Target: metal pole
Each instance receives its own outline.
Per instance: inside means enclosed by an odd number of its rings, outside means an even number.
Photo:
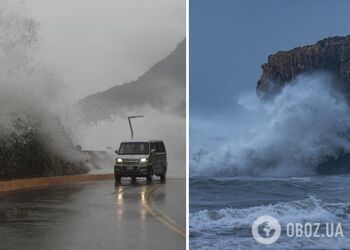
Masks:
[[[136,118],[143,118],[143,115],[137,115],[135,116],[129,116],[128,119],[130,129],[131,135],[131,139],[133,139],[133,130],[131,122],[131,119]]]

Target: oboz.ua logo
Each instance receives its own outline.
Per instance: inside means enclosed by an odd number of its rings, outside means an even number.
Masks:
[[[335,238],[344,237],[343,231],[341,223],[322,223],[287,223],[285,233],[286,231],[286,237],[290,238],[294,237],[298,238],[302,237],[311,238],[325,238],[325,237],[329,238],[333,237]],[[260,217],[255,220],[252,226],[252,234],[255,240],[260,243],[266,245],[273,244],[278,240],[281,235],[281,226],[277,219],[269,215],[265,215]]]
[[[261,216],[255,220],[252,226],[252,233],[255,240],[260,243],[266,245],[272,244],[278,240],[281,234],[281,226],[277,219],[273,217],[268,215],[263,215],[265,216]]]

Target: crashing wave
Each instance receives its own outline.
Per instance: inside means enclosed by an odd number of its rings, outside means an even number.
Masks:
[[[240,124],[224,134],[226,138],[222,140],[203,138],[197,143],[192,143],[191,150],[190,168],[192,176],[221,176],[252,175],[289,176],[312,175],[319,171],[326,172],[334,172],[338,169],[349,172],[347,161],[350,150],[349,132],[350,128],[350,109],[347,98],[337,87],[337,80],[330,74],[320,72],[313,74],[301,75],[288,85],[274,98],[270,100],[262,100],[254,95],[242,96],[238,101],[241,110],[232,119],[232,124]]]

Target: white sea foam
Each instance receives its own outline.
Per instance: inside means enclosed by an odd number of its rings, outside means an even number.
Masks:
[[[214,130],[209,125],[210,129],[201,131],[200,138],[193,138],[191,149],[190,169],[192,175],[224,176],[251,175],[297,176],[315,173],[317,166],[329,157],[337,157],[342,153],[350,151],[349,135],[350,123],[349,113],[350,109],[345,96],[336,87],[338,82],[329,73],[317,73],[308,75],[302,75],[288,85],[274,98],[268,101],[261,100],[254,94],[240,97],[238,101],[240,108],[231,119],[231,123],[218,124],[219,130]],[[196,126],[196,122],[190,126]]]
[[[350,204],[342,203],[332,204],[328,203],[326,204],[314,197],[310,196],[309,198],[296,201],[284,202],[280,202],[273,205],[268,205],[237,209],[227,208],[216,210],[205,210],[190,214],[191,248],[198,249],[227,249],[229,247],[235,249],[264,249],[264,247],[256,242],[250,234],[251,226],[255,219],[263,215],[270,215],[278,219],[283,228],[288,223],[336,223],[341,222],[344,228],[349,225],[349,216],[346,212],[346,209]],[[282,238],[277,242],[265,249],[316,249],[321,247],[323,249],[340,249],[348,245],[350,241],[347,237],[336,239],[329,239],[289,238],[282,234]],[[247,235],[236,237],[236,233],[243,230]]]
[[[297,222],[302,222],[306,221],[311,222],[318,221],[333,221],[337,219],[336,215],[342,208],[342,206],[336,206],[339,208],[332,207],[328,207],[320,200],[310,196],[309,198],[301,200],[288,202],[281,202],[271,205],[250,207],[248,208],[235,209],[231,208],[225,208],[217,210],[205,210],[195,213],[190,214],[190,224],[192,232],[211,231],[221,230],[225,228],[237,228],[252,225],[253,221],[260,216],[268,214],[275,217],[283,224]]]

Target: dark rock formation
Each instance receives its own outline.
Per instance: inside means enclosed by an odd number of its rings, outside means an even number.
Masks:
[[[87,173],[88,169],[85,165],[86,160],[78,148],[74,146],[70,138],[62,126],[57,118],[51,117],[45,121],[45,126],[40,118],[31,116],[25,119],[21,118],[17,118],[13,121],[14,131],[6,134],[0,129],[0,179],[3,180],[23,178],[34,177],[39,177],[61,175],[67,175]]]
[[[275,95],[287,84],[293,80],[299,75],[303,73],[311,73],[314,71],[325,71],[330,72],[340,80],[332,82],[332,84],[337,84],[337,88],[340,88],[343,93],[350,99],[350,35],[342,37],[333,37],[324,39],[313,45],[298,47],[288,51],[281,51],[268,57],[268,62],[262,65],[263,73],[257,83],[257,94],[264,99]],[[336,157],[325,155],[319,165],[317,166],[316,171],[321,174],[342,174],[350,172],[349,164],[350,160],[350,154],[343,149],[339,149],[339,153]]]
[[[262,65],[263,74],[257,84],[257,92],[259,96],[268,96],[277,93],[288,82],[292,80],[299,74],[318,70],[325,70],[331,72],[341,79],[343,86],[347,95],[350,95],[350,35],[343,37],[335,37],[323,39],[315,44],[297,48],[287,51],[281,51],[268,57],[268,62]]]
[[[110,118],[113,115],[122,113],[125,110],[139,109],[148,106],[155,109],[185,116],[186,84],[186,43],[184,39],[171,54],[151,67],[147,72],[142,75],[136,80],[121,85],[117,85],[105,91],[91,95],[80,100],[77,106],[82,113],[85,121],[96,121]]]

